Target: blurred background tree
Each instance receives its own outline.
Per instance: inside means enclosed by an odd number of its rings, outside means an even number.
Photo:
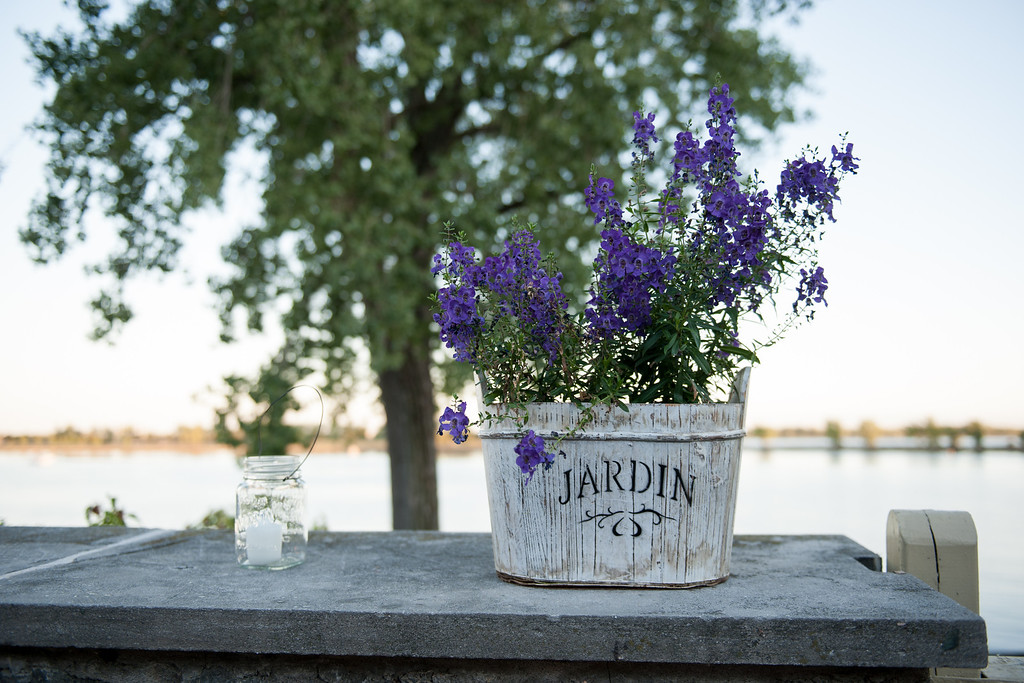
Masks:
[[[834,450],[839,451],[842,447],[842,439],[843,431],[839,422],[835,421],[827,421],[825,428],[825,435],[828,439],[830,443],[830,447]]]
[[[94,270],[102,283],[92,305],[97,315],[96,337],[108,336],[132,317],[124,286],[138,272],[178,270],[185,213],[220,200],[233,152],[248,147],[261,159],[262,221],[243,227],[222,252],[232,274],[211,284],[219,297],[224,339],[231,340],[239,312],[252,332],[280,323],[285,335],[283,347],[255,379],[232,378],[228,406],[244,393],[263,404],[306,377],[336,397],[348,388],[358,350],[367,349],[387,421],[395,528],[437,528],[435,388],[464,385],[467,378],[445,364],[432,331],[430,259],[440,241],[442,221],[453,219],[477,246],[500,243],[514,215],[540,224],[542,242],[556,254],[591,254],[596,233],[581,204],[590,162],[616,167],[629,141],[630,114],[641,102],[657,114],[662,137],[692,117],[703,124],[706,93],[719,73],[740,99],[741,132],[750,142],[795,117],[788,96],[802,83],[804,67],[758,29],[766,15],[799,13],[783,0],[634,0],[500,3],[453,0],[151,0],[135,6],[123,23],[108,22],[104,0],[78,0],[82,28],[28,36],[40,80],[57,86],[37,128],[50,147],[47,194],[37,202],[21,235],[36,261],[50,263],[87,237],[83,218],[90,210],[105,214],[117,246]],[[577,258],[565,280],[580,293],[584,259]]]
[[[906,435],[910,437],[923,439],[924,446],[928,451],[937,452],[941,449],[940,438],[946,430],[935,423],[934,419],[929,418],[924,425],[911,425],[905,428]]]
[[[984,450],[984,443],[985,427],[978,421],[973,421],[963,428],[963,433],[973,441],[975,452],[981,452]]]
[[[877,442],[882,433],[882,431],[874,421],[866,420],[861,422],[859,429],[859,433],[863,440],[865,449],[873,451],[877,449]]]

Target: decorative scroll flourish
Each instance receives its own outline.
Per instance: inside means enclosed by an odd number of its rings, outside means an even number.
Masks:
[[[631,537],[639,537],[643,532],[643,528],[636,518],[638,515],[648,514],[653,516],[650,520],[652,526],[660,525],[665,519],[674,520],[676,519],[648,508],[643,503],[639,510],[630,511],[622,510],[614,511],[609,507],[608,512],[595,514],[585,510],[586,518],[582,520],[581,524],[596,520],[597,528],[605,528],[606,524],[611,523],[611,533],[616,536],[622,536],[626,534],[619,528],[621,524],[628,519],[633,525]]]

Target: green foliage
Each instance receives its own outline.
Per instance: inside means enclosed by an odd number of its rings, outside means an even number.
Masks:
[[[188,529],[209,529],[230,530],[234,529],[234,518],[226,511],[221,509],[211,511],[205,515],[201,521],[196,524],[189,525]]]
[[[245,445],[245,452],[250,455],[286,454],[289,446],[304,442],[305,436],[299,428],[284,422],[287,411],[297,409],[300,405],[294,396],[285,393],[295,384],[289,383],[293,377],[292,373],[278,374],[271,369],[265,369],[257,382],[236,376],[230,376],[224,379],[227,390],[224,405],[216,409],[215,440],[233,447]],[[246,419],[242,416],[247,412],[243,406],[250,401],[261,408],[254,419]],[[270,402],[282,396],[281,401],[271,408]]]
[[[288,411],[297,409],[301,406],[291,391],[301,389],[315,392],[322,403],[323,399],[318,389],[311,386],[298,384],[298,373],[293,365],[280,363],[280,355],[263,369],[257,381],[252,381],[234,375],[224,379],[226,389],[225,404],[215,410],[216,419],[214,429],[215,440],[236,448],[245,444],[245,453],[249,455],[287,454],[289,446],[301,444],[311,449],[319,435],[322,424],[315,426],[311,431],[283,422]],[[250,402],[261,407],[255,419],[246,419],[243,415],[246,411],[242,405]]]
[[[109,496],[109,509],[104,509],[101,504],[94,505],[86,508],[85,512],[85,516],[88,526],[92,527],[99,526],[116,526],[123,527],[127,526],[127,520],[138,520],[134,514],[127,513],[122,509],[117,507],[116,498]]]
[[[202,0],[141,3],[123,25],[106,24],[101,5],[80,2],[85,32],[28,36],[41,78],[60,86],[38,129],[50,141],[49,192],[35,207],[23,237],[39,261],[52,261],[85,236],[82,218],[90,205],[99,207],[119,225],[119,248],[94,269],[112,283],[92,304],[102,317],[96,334],[106,334],[130,318],[122,284],[139,270],[174,270],[185,233],[181,214],[219,197],[230,152],[248,142],[266,158],[263,224],[246,228],[224,251],[235,274],[214,284],[223,304],[225,334],[231,336],[231,311],[244,310],[251,330],[262,330],[265,312],[283,303],[290,345],[297,359],[315,359],[341,385],[353,356],[344,339],[367,339],[377,367],[393,366],[404,343],[430,339],[423,317],[433,285],[427,269],[444,217],[456,217],[477,244],[498,238],[514,213],[550,226],[557,251],[578,251],[593,237],[578,217],[585,178],[578,159],[609,160],[625,146],[619,121],[644,97],[657,99],[661,120],[682,125],[717,73],[750,96],[748,129],[771,128],[794,117],[783,97],[802,77],[802,68],[776,44],[736,25],[740,2],[497,5],[486,3],[385,3],[287,2],[221,3],[215,8]]]

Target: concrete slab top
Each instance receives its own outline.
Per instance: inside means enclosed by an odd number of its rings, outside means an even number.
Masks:
[[[780,536],[736,537],[730,579],[717,586],[685,590],[527,587],[505,583],[495,575],[489,534],[419,532],[311,533],[306,563],[279,573],[238,568],[231,532],[84,528],[0,527],[0,646],[81,648],[524,660],[617,661],[858,667],[984,667],[988,657],[984,620],[910,575],[881,573],[865,567],[878,557],[843,536]]]

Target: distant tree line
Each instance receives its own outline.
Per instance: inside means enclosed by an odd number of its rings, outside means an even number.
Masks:
[[[255,453],[258,448],[254,422],[252,430],[238,428],[231,430],[220,424],[212,428],[197,426],[180,426],[174,432],[164,434],[144,433],[130,427],[117,429],[103,428],[84,431],[69,426],[48,434],[0,435],[0,448],[16,449],[21,447],[60,446],[127,448],[167,447],[194,448],[225,445],[245,453]],[[286,432],[278,430],[263,438],[263,453],[279,452],[310,445],[316,433],[316,426],[290,426]],[[319,437],[317,449],[345,447],[380,438],[380,434],[368,436],[364,430],[350,426],[337,425],[323,430]]]
[[[845,447],[844,438],[851,437],[859,440],[857,447],[872,450],[877,449],[881,438],[906,437],[918,440],[918,447],[927,450],[983,450],[985,436],[1016,437],[1016,448],[1024,450],[1024,431],[988,426],[976,421],[963,425],[942,425],[929,418],[925,423],[887,429],[870,420],[863,421],[854,429],[845,428],[837,421],[828,421],[823,428],[799,427],[777,428],[756,425],[749,432],[750,436],[769,441],[774,438],[807,437],[826,437],[836,449]],[[81,431],[69,426],[48,435],[0,435],[0,447],[11,448],[38,446],[65,446],[139,448],[163,446],[188,447],[227,445],[243,453],[256,453],[255,422],[250,429],[237,428],[229,431],[222,422],[215,427],[182,426],[170,434],[142,433],[130,428]],[[386,442],[386,427],[376,434],[368,434],[362,428],[346,425],[333,425],[324,428],[318,439],[317,452],[341,450],[353,445]],[[263,453],[292,451],[298,448],[308,448],[316,433],[316,426],[292,426],[287,433],[287,438],[281,439],[282,431],[263,442]],[[1011,438],[1009,447],[1015,447]]]
[[[142,433],[131,427],[115,429],[102,428],[83,431],[69,426],[49,434],[0,435],[0,444],[4,447],[45,446],[85,446],[140,447],[172,444],[183,445],[202,445],[214,442],[214,431],[208,428],[193,426],[180,426],[175,432],[168,434]]]
[[[961,450],[967,447],[976,451],[986,450],[985,437],[990,436],[1016,437],[1016,448],[1024,450],[1024,431],[986,426],[976,420],[964,425],[941,425],[930,418],[926,422],[893,429],[884,429],[872,420],[865,420],[855,429],[846,429],[838,421],[828,421],[823,429],[803,428],[792,428],[778,429],[760,426],[754,427],[750,435],[765,440],[777,437],[827,437],[833,449],[844,448],[844,437],[859,438],[858,447],[870,450],[876,450],[882,437],[905,437],[916,440],[920,449],[927,450]],[[1009,448],[1015,447],[1011,439]]]

